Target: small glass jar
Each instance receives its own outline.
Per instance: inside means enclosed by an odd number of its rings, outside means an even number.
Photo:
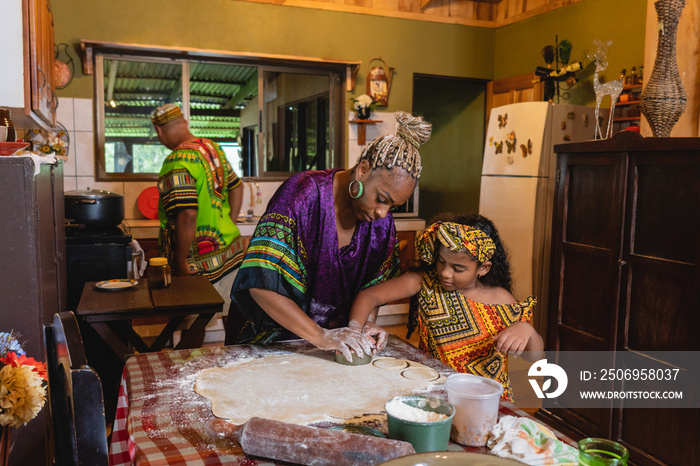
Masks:
[[[154,257],[149,260],[149,265],[147,271],[147,276],[149,288],[154,289],[159,289],[168,287],[171,283],[172,280],[171,275],[171,269],[165,257]]]
[[[17,138],[15,128],[11,119],[11,111],[6,108],[0,108],[0,126],[4,126],[7,127],[6,136],[5,141],[1,142],[15,142]]]
[[[578,442],[579,452],[579,465],[584,466],[627,466],[629,457],[629,451],[622,445],[616,442],[610,440],[599,438],[587,438]]]

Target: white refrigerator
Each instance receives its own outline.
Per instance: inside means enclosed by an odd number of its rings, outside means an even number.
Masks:
[[[513,283],[513,295],[520,301],[533,294],[538,300],[532,323],[541,335],[546,339],[546,318],[552,218],[556,164],[556,154],[552,151],[555,144],[593,140],[595,134],[594,107],[554,104],[547,102],[523,102],[493,108],[488,123],[481,180],[479,213],[493,221],[505,246],[510,260]]]

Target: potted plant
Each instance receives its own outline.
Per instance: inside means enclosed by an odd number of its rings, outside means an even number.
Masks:
[[[356,98],[351,98],[351,100],[354,104],[354,107],[358,120],[368,120],[370,117],[371,111],[373,111],[376,106],[377,102],[373,101],[371,97],[367,94],[363,94]]]

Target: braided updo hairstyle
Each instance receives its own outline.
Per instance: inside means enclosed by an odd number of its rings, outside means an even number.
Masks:
[[[415,179],[419,179],[422,169],[421,158],[418,151],[419,147],[429,140],[432,130],[432,124],[421,117],[414,116],[409,113],[400,111],[395,113],[397,124],[396,133],[384,135],[372,141],[363,151],[358,159],[357,164],[366,159],[373,169],[379,167],[391,168],[395,166],[403,168]]]

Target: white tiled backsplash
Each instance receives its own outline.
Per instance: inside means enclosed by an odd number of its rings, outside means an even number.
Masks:
[[[348,123],[348,138],[349,142],[347,163],[345,168],[349,168],[354,167],[365,146],[378,137],[387,134],[394,134],[396,127],[396,121],[393,112],[374,112],[370,115],[372,120],[379,120],[380,122],[366,125],[365,141],[365,145],[358,145],[357,140],[358,125],[355,123]],[[349,112],[349,121],[353,121],[356,117],[354,112]]]

